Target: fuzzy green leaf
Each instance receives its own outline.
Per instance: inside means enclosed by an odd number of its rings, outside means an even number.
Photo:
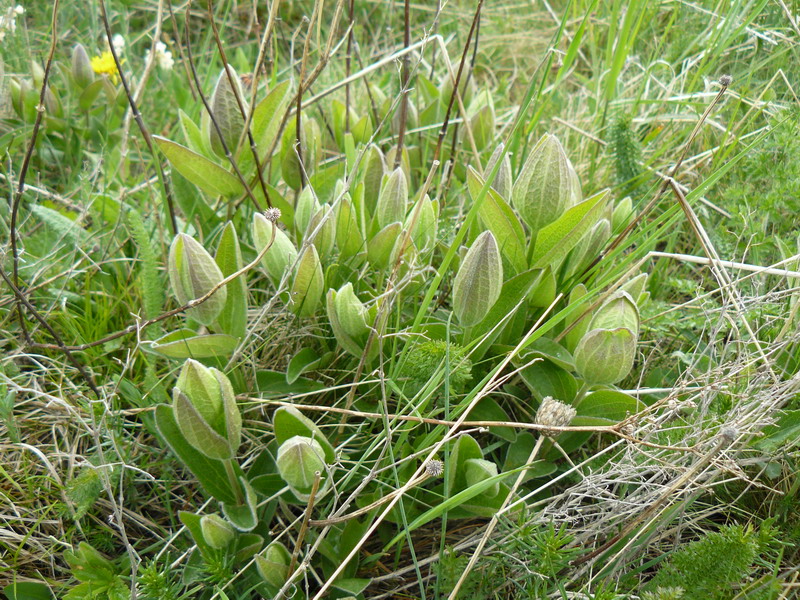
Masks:
[[[495,190],[490,188],[478,211],[478,217],[486,228],[493,233],[501,252],[517,274],[527,269],[525,243],[525,235],[521,224],[511,208],[501,196]],[[474,168],[469,167],[467,178],[470,194],[473,200],[477,197],[485,183],[483,179]]]
[[[212,459],[227,460],[233,458],[234,452],[228,440],[214,430],[208,422],[202,416],[186,394],[175,388],[173,408],[175,419],[181,432],[188,443],[203,454]]]
[[[199,335],[194,331],[187,329],[182,329],[170,333],[156,340],[150,342],[144,348],[166,357],[178,359],[193,358],[197,359],[230,356],[235,350],[239,343],[238,339],[226,334],[215,334]]]
[[[580,240],[583,235],[598,221],[604,209],[609,190],[603,190],[571,208],[555,221],[541,229],[537,235],[532,262],[534,268],[543,268],[548,265],[557,266]]]
[[[237,196],[243,193],[244,189],[240,180],[232,173],[205,157],[180,144],[159,136],[152,136],[167,158],[177,171],[201,189],[211,194],[229,197]]]
[[[256,494],[252,487],[243,476],[240,480],[245,494],[245,502],[242,504],[226,503],[222,503],[222,511],[229,521],[240,531],[247,532],[253,530],[258,523],[257,512],[257,499]]]
[[[236,338],[243,338],[246,330],[247,314],[247,289],[244,274],[225,285],[227,292],[226,302],[217,320],[218,325],[223,332]],[[243,266],[241,251],[237,235],[233,225],[230,221],[224,228],[215,257],[215,260],[224,278],[240,270]]]
[[[333,463],[335,459],[335,454],[334,449],[321,430],[315,423],[301,413],[296,408],[284,406],[278,409],[273,416],[273,427],[276,440],[279,446],[284,442],[292,437],[299,436],[311,438],[319,442],[322,447],[325,454],[326,463]]]
[[[222,502],[235,502],[235,497],[233,491],[230,486],[225,469],[221,461],[209,458],[199,452],[187,442],[177,425],[171,406],[164,404],[156,407],[155,417],[158,431],[175,455],[181,460],[197,479],[207,493]]]

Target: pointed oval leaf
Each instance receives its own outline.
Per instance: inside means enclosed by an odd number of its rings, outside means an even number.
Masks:
[[[240,195],[244,193],[244,189],[238,177],[207,158],[182,145],[154,134],[153,138],[167,158],[177,171],[201,189],[211,194],[229,197]]]
[[[240,481],[245,494],[245,502],[242,504],[226,503],[222,503],[222,509],[223,513],[228,519],[239,531],[248,532],[255,528],[258,523],[257,512],[257,499],[255,491],[245,477],[241,477]]]
[[[206,422],[186,395],[176,388],[174,395],[173,409],[176,423],[187,442],[204,455],[211,459],[226,460],[233,458],[234,454],[230,444],[223,436],[218,433]]]
[[[236,349],[239,343],[238,339],[226,334],[214,334],[198,335],[194,330],[182,329],[170,333],[144,346],[148,350],[169,358],[179,359],[192,358],[198,359],[203,358],[223,357],[230,356]]]
[[[223,463],[219,460],[211,459],[201,453],[188,443],[182,434],[175,420],[172,407],[166,404],[156,406],[155,418],[156,426],[161,436],[175,455],[182,461],[207,493],[222,502],[235,502],[235,495],[230,486]]]
[[[290,89],[290,82],[287,80],[274,87],[261,102],[257,104],[254,110],[252,120],[252,132],[261,159],[265,158],[264,154],[272,145],[278,133],[282,114],[286,109],[293,95]]]
[[[537,235],[532,262],[534,268],[542,268],[548,265],[557,266],[575,246],[586,232],[593,227],[601,217],[608,195],[608,190],[603,190],[571,208],[555,221],[541,229]]]
[[[470,248],[460,266],[453,283],[453,308],[461,324],[466,327],[479,323],[488,313],[499,297],[503,282],[502,264],[497,243],[491,231],[486,231],[479,236]]]
[[[490,188],[478,210],[478,217],[486,228],[494,234],[501,252],[517,274],[524,271],[527,267],[524,232],[522,226],[511,208],[501,196],[494,189]],[[474,168],[469,167],[467,178],[469,190],[473,200],[478,196],[485,183],[484,179],[480,176]]]
[[[247,288],[243,274],[225,285],[227,292],[226,302],[217,319],[220,329],[225,333],[234,337],[243,338],[246,330],[247,314]],[[232,222],[228,222],[223,231],[214,260],[222,273],[223,277],[227,277],[243,268],[243,261],[237,234]]]
[[[579,342],[575,352],[575,358],[576,370],[587,382],[595,384],[611,384],[619,382],[629,373],[632,367],[636,352],[636,337],[629,329],[623,328],[615,329],[592,329]]]

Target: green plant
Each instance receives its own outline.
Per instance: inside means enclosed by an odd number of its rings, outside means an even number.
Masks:
[[[738,589],[753,571],[754,563],[759,557],[769,554],[775,542],[776,532],[768,524],[756,529],[750,526],[729,525],[710,533],[678,550],[670,556],[667,563],[661,567],[652,581],[647,584],[648,591],[656,598],[668,598],[677,594],[677,589],[683,590],[680,599],[730,599],[736,597]],[[759,590],[757,586],[749,592],[747,597],[776,598],[777,592],[770,581]]]

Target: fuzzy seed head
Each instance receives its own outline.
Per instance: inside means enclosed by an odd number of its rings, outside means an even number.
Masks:
[[[265,217],[270,221],[274,223],[280,219],[282,213],[280,209],[276,207],[269,207],[264,212]]]
[[[720,430],[719,435],[722,441],[728,445],[732,444],[737,438],[739,434],[738,430],[733,427],[725,427]]]
[[[720,76],[719,81],[720,85],[727,87],[731,85],[732,81],[732,76],[727,74]]]
[[[573,407],[547,396],[542,401],[536,415],[536,424],[545,427],[567,427],[575,416],[577,411]],[[557,437],[561,432],[554,430],[544,429],[541,434],[551,437]]]
[[[428,475],[432,477],[439,477],[443,474],[444,470],[444,464],[442,461],[434,459],[427,462],[425,466],[425,469]]]

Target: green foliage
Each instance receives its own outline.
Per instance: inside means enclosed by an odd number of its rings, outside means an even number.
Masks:
[[[466,356],[466,349],[459,345],[441,340],[428,340],[413,344],[408,353],[406,360],[399,374],[404,393],[409,397],[413,397],[427,385],[438,371],[446,369],[451,394],[457,396],[463,393],[472,378],[472,363]],[[439,388],[435,395],[439,399],[443,398],[444,390]]]
[[[130,568],[126,565],[118,565],[106,558],[88,544],[82,542],[77,549],[69,550],[64,553],[64,558],[71,570],[73,575],[80,583],[72,588],[63,596],[64,600],[123,600],[130,597],[130,591],[127,573]]]
[[[521,518],[506,525],[510,530],[506,532],[509,537],[501,552],[490,553],[477,563],[466,579],[459,597],[474,599],[494,597],[537,598],[549,597],[562,589],[559,575],[580,552],[579,548],[571,547],[574,537],[563,527],[557,527],[553,524],[538,526],[529,525]],[[444,594],[448,594],[466,566],[470,556],[449,551],[443,555],[438,568],[439,583]],[[613,592],[608,598],[617,598]]]
[[[127,213],[128,223],[135,246],[138,251],[141,262],[140,278],[145,318],[152,319],[161,313],[164,302],[164,287],[159,271],[159,263],[158,256],[160,252],[160,248],[155,242],[153,234],[147,230],[140,214],[135,208],[130,207]]]
[[[103,489],[103,482],[96,468],[87,467],[81,470],[79,474],[68,482],[66,490],[67,497],[71,502],[75,504],[75,515],[76,519],[81,519],[94,504],[99,497]]]
[[[800,209],[800,202],[796,191],[800,185],[800,140],[797,134],[800,123],[795,115],[783,122],[772,121],[769,126],[772,130],[770,136],[758,147],[744,158],[742,166],[719,190],[718,197],[728,212],[734,216],[726,222],[728,230],[739,232],[735,246],[722,230],[714,236],[714,241],[723,251],[736,252],[748,251],[748,259],[765,265],[782,259],[776,238],[783,241],[791,246],[795,246],[796,229],[793,225],[795,217]]]
[[[646,588],[658,598],[668,598],[667,592],[658,589],[679,588],[683,590],[682,600],[728,600],[736,597],[736,590],[753,572],[754,565],[759,557],[769,554],[775,542],[776,532],[771,526],[764,524],[758,530],[750,526],[728,525],[675,551]],[[765,598],[775,597],[768,593]]]
[[[495,516],[524,468],[517,496],[541,506],[587,468],[604,467],[591,453],[610,447],[609,436],[574,431],[543,443],[540,457],[528,458],[540,434],[508,426],[455,431],[436,418],[530,423],[546,395],[576,408],[573,425],[612,427],[653,400],[624,388],[673,386],[685,368],[712,374],[716,341],[703,339],[710,314],[728,308],[715,296],[694,304],[707,312],[671,310],[707,291],[708,271],[653,265],[647,293],[634,268],[651,248],[699,253],[693,238],[684,235],[671,200],[653,210],[613,252],[607,245],[640,208],[651,169],[666,171],[680,153],[721,72],[732,68],[735,82],[691,143],[679,178],[724,259],[737,249],[725,227],[740,233],[754,263],[796,253],[797,124],[781,107],[794,99],[781,82],[797,80],[796,43],[780,9],[763,1],[730,3],[724,20],[709,17],[716,4],[577,1],[553,7],[558,27],[505,1],[482,13],[479,42],[454,100],[450,69],[466,37],[464,11],[445,4],[435,27],[447,42],[417,46],[402,118],[397,74],[383,58],[402,38],[401,10],[357,2],[338,25],[355,38],[328,57],[323,50],[334,11],[312,18],[312,1],[284,1],[274,22],[265,3],[256,14],[240,3],[221,1],[176,40],[185,6],[163,14],[162,39],[150,40],[154,13],[130,0],[108,1],[110,26],[128,39],[122,68],[136,100],[156,150],[142,140],[114,66],[96,73],[90,60],[106,51],[101,22],[61,3],[57,43],[38,133],[16,222],[19,286],[50,327],[45,327],[4,288],[0,300],[0,368],[9,381],[0,383],[0,436],[33,462],[10,459],[22,474],[3,472],[4,490],[34,496],[18,501],[23,527],[2,538],[2,550],[24,577],[46,569],[56,585],[72,573],[78,581],[66,598],[128,598],[131,582],[117,529],[91,513],[108,474],[116,492],[122,469],[81,467],[63,490],[79,521],[59,524],[68,544],[87,539],[101,554],[84,544],[52,560],[53,519],[33,506],[52,476],[32,469],[63,469],[66,451],[93,456],[87,428],[100,432],[108,462],[131,465],[124,501],[132,519],[125,532],[143,561],[138,570],[138,597],[155,599],[272,597],[296,559],[302,574],[292,588],[297,599],[332,581],[333,597],[371,597],[370,577],[411,565],[423,588],[428,571],[416,565],[434,533],[443,548],[464,536],[464,523]],[[502,523],[504,546],[486,557],[468,577],[463,597],[617,597],[617,590],[562,576],[581,547],[566,528],[529,526],[521,509],[520,521]],[[12,200],[36,115],[50,26],[49,3],[30,3],[15,32],[4,30],[0,99],[0,182]],[[714,552],[736,554],[724,576],[749,598],[772,592],[776,580],[757,570],[773,560],[746,530],[717,542]],[[681,552],[710,553],[693,544],[677,552],[644,595],[660,599],[683,596],[691,562]],[[759,452],[791,451],[797,411],[789,410],[751,447]],[[451,552],[442,555],[436,598],[458,579],[469,557]],[[143,56],[153,43],[165,44],[181,68],[144,70]],[[788,303],[782,297],[749,308],[743,317],[758,326]],[[733,411],[743,394],[723,388],[709,403],[712,414]],[[197,299],[252,261],[256,265],[183,314],[163,314]],[[775,373],[796,373],[800,352],[787,343]],[[774,130],[733,170],[743,144],[768,126]],[[432,11],[412,10],[409,31],[430,31]],[[249,24],[274,23],[271,44],[261,49]],[[701,195],[735,215],[719,227],[717,212],[696,202]],[[455,437],[436,450],[444,473],[422,463],[444,436]],[[73,357],[101,388],[102,401],[95,402]],[[0,202],[0,231],[10,236],[10,202]],[[217,54],[209,20],[216,21],[229,65]],[[794,466],[769,459],[766,473],[775,478]],[[186,80],[189,41],[200,86]],[[787,483],[781,510],[791,515],[796,489]],[[163,319],[143,332],[132,315]],[[182,364],[212,377],[177,377]],[[215,122],[197,96],[198,86],[209,101]],[[374,524],[364,549],[347,558]],[[773,339],[779,332],[757,328],[759,339]],[[734,318],[719,336],[739,334]],[[62,343],[80,347],[68,357],[57,347]],[[438,137],[450,105],[448,136]],[[312,495],[311,523],[301,524]],[[346,513],[330,528],[318,522]],[[9,250],[1,267],[13,274]]]
[[[177,579],[169,568],[159,565],[157,561],[151,561],[149,564],[143,565],[138,574],[138,590],[139,597],[143,600],[180,600],[179,584],[175,581]]]
[[[632,125],[632,121],[629,115],[622,114],[615,118],[611,125],[610,139],[613,153],[617,182],[623,185],[625,190],[632,190],[642,171],[641,162],[641,149]]]

